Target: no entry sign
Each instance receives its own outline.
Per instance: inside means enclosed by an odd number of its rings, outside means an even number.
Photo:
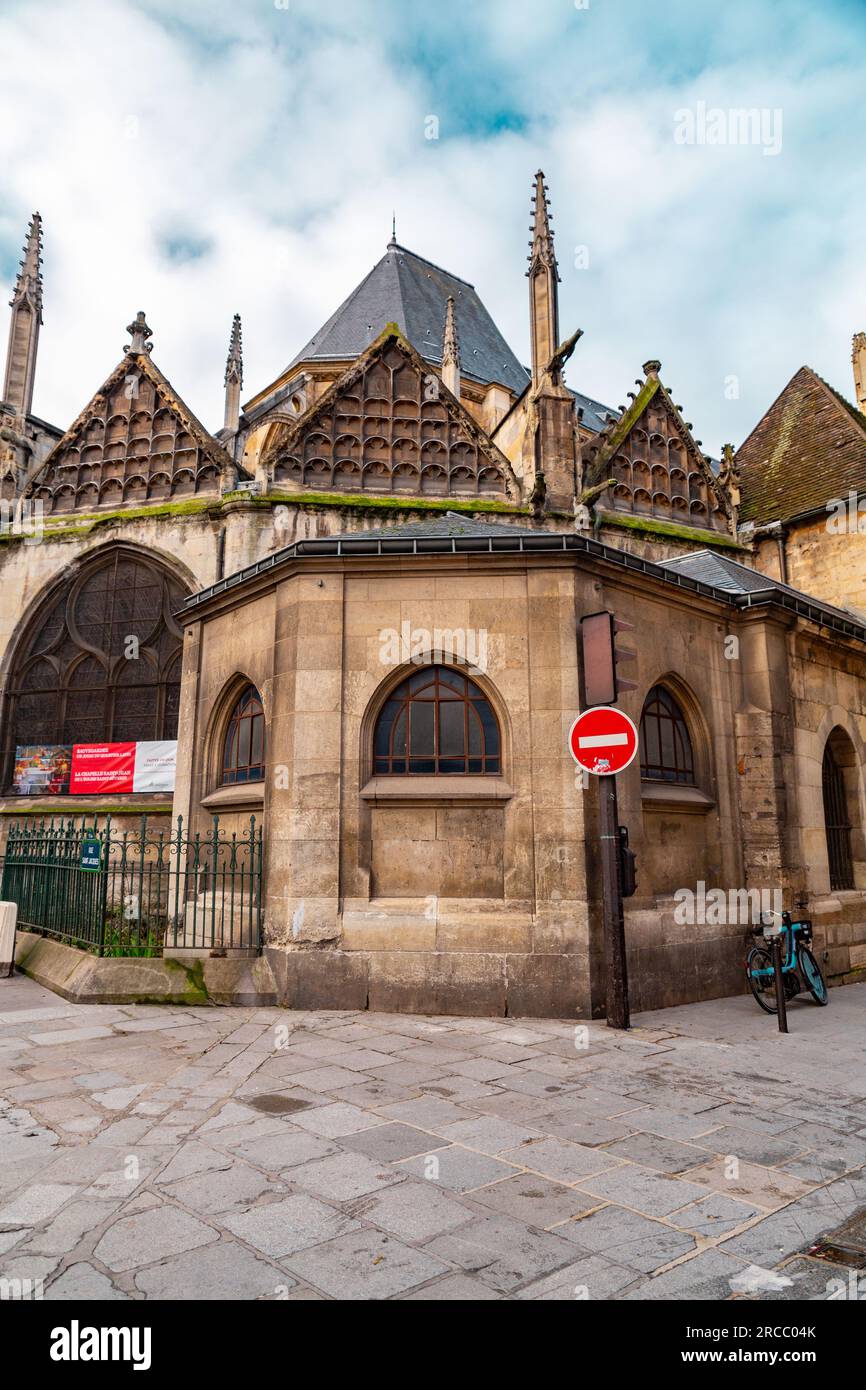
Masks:
[[[638,732],[632,720],[619,709],[612,707],[594,707],[579,715],[572,725],[569,735],[569,745],[572,756],[580,767],[595,775],[610,775],[623,771],[634,759],[638,746]]]

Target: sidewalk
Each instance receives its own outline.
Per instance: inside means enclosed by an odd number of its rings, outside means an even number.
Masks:
[[[802,1253],[866,1204],[866,984],[835,989],[825,1010],[805,1000],[790,1004],[788,1037],[745,996],[641,1015],[628,1035],[570,1021],[444,1018],[248,1009],[70,1005],[22,976],[0,983],[0,1295],[97,1299],[679,1299],[847,1297],[857,1288],[856,1273]]]

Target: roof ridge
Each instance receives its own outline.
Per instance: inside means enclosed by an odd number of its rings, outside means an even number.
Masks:
[[[421,263],[428,266],[451,279],[466,286],[470,289],[475,290],[475,285],[434,262],[403,246],[399,243],[395,242],[390,244],[388,250],[398,250],[411,257]]]
[[[429,364],[439,367],[442,359],[442,324],[449,294],[455,298],[460,325],[461,374],[476,382],[502,384],[514,395],[519,395],[530,378],[473,285],[395,241],[295,355],[278,379],[284,381],[289,373],[304,362],[354,360],[366,350],[377,330],[387,322],[395,322]]]
[[[387,255],[382,257],[352,289],[327,319],[321,324],[314,334],[303,346],[276,380],[279,380],[303,361],[308,350],[317,340],[323,336],[338,319],[357,296],[386,259]]]
[[[90,396],[73,421],[52,446],[28,480],[23,495],[31,497],[36,482],[55,466],[55,461],[72,442],[76,435],[83,429],[95,401],[106,394],[129,369],[130,363],[135,363],[158,391],[163,390],[167,396],[166,407],[174,412],[215,462],[222,466],[232,461],[222,442],[212,434],[179,394],[148,352],[128,352]],[[239,472],[248,477],[246,469],[238,463]]]
[[[780,520],[785,522],[826,511],[829,499],[846,496],[850,487],[862,491],[866,482],[866,417],[812,367],[804,364],[794,373],[737,452],[736,459],[741,472],[742,499],[739,517],[760,526]]]
[[[833,397],[837,404],[841,405],[863,434],[866,435],[866,417],[853,403],[848,401],[839,391],[828,382],[813,368],[807,366],[807,369],[826,391]]]
[[[802,364],[788,379],[780,389],[771,403],[762,413],[749,433],[735,451],[735,457],[743,450],[769,414],[774,409],[793,382],[802,372],[809,372],[816,375],[807,364]]]
[[[400,326],[391,322],[327,388],[306,413],[296,418],[278,440],[268,446],[262,458],[263,467],[269,468],[274,459],[311,428],[316,420],[332,407],[340,392],[359,378],[378,354],[391,342],[402,351],[414,369],[423,374],[428,374],[428,365]],[[464,434],[469,436],[488,460],[501,470],[507,491],[509,483],[516,488],[517,482],[512,463],[463,403],[444,387],[439,398],[446,411],[457,421]]]

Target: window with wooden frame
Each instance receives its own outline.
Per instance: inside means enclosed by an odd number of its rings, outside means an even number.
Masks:
[[[693,748],[686,719],[677,701],[666,687],[658,685],[651,689],[645,701],[640,724],[641,779],[691,786],[696,784]]]
[[[476,684],[460,672],[443,666],[421,668],[405,680],[391,693],[379,713],[374,732],[373,775],[477,775],[501,773],[501,740],[497,719],[487,698]]]
[[[264,712],[258,691],[250,684],[245,687],[233,706],[224,737],[220,785],[236,785],[259,781],[264,778],[265,757],[265,729]]]

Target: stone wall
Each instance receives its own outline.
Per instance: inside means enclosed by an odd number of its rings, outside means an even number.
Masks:
[[[637,723],[647,690],[661,680],[674,692],[687,717],[697,755],[697,799],[642,785],[637,763],[620,778],[620,816],[638,856],[638,891],[626,910],[633,1007],[648,1008],[739,991],[747,935],[742,924],[678,923],[674,895],[680,887],[781,888],[787,904],[806,894],[831,978],[847,979],[866,966],[866,810],[861,769],[866,765],[865,662],[855,644],[826,640],[797,619],[742,613],[603,562],[572,557],[441,557],[304,563],[249,583],[187,626],[174,813],[207,830],[215,813],[229,832],[263,816],[266,828],[266,935],[285,1000],[292,1003],[455,1012],[597,1013],[603,1000],[595,788],[582,789],[564,747],[578,706],[576,627],[580,614],[608,606],[635,626],[638,661],[625,673],[639,685],[621,704]],[[6,675],[15,639],[50,584],[99,548],[121,538],[160,558],[195,588],[214,582],[220,562],[229,574],[294,540],[410,519],[416,509],[235,496],[204,508],[198,503],[49,529],[40,545],[9,541],[0,548],[0,638]],[[372,711],[401,670],[382,660],[381,632],[407,621],[415,628],[487,631],[488,667],[479,679],[498,714],[504,741],[502,785],[495,796],[390,796],[374,787],[365,757]],[[860,824],[855,837],[858,889],[830,894],[819,775],[824,743],[838,725],[856,746]],[[262,694],[268,729],[268,779],[233,796],[218,791],[214,759],[232,693],[251,680]],[[681,552],[684,541],[609,529],[600,538],[658,559],[661,545]],[[73,810],[105,813],[105,801],[69,797]],[[0,802],[0,835],[4,812],[35,810],[18,797]],[[478,513],[530,526],[524,512]],[[739,659],[725,657],[725,638],[739,637]],[[129,816],[142,804],[129,797]]]
[[[431,560],[325,561],[257,578],[192,623],[185,672],[184,741],[202,750],[233,671],[257,680],[268,713],[268,781],[263,793],[267,845],[266,940],[286,1000],[299,1006],[373,1007],[452,1012],[598,1013],[603,997],[595,784],[583,790],[566,750],[567,732],[579,706],[576,633],[579,614],[608,606],[636,626],[638,660],[629,673],[639,687],[621,702],[637,723],[647,691],[660,682],[674,693],[687,719],[695,755],[694,788],[642,782],[637,761],[619,779],[620,813],[638,857],[638,894],[627,904],[626,921],[634,1008],[650,1008],[741,991],[748,922],[677,917],[677,890],[780,890],[787,906],[807,887],[802,870],[812,774],[797,736],[797,720],[807,719],[798,692],[807,685],[854,719],[859,690],[850,657],[827,645],[823,663],[793,642],[787,620],[738,612],[609,566],[559,557],[437,557]],[[457,787],[372,776],[367,752],[375,711],[405,670],[383,661],[381,634],[408,621],[414,628],[487,629],[488,667],[476,678],[496,710],[503,736],[503,776]],[[207,784],[193,765],[175,807],[194,809]],[[724,655],[732,628],[741,641],[738,659]],[[830,961],[833,973],[850,974],[851,956]],[[808,845],[816,875],[821,846]],[[850,937],[847,918],[835,935]]]
[[[787,584],[839,607],[852,609],[862,617],[866,615],[866,511],[859,514],[855,510],[842,518],[839,529],[829,513],[790,523],[784,529],[784,544]],[[778,543],[775,537],[759,539],[755,547],[755,567],[777,579],[782,578]]]

